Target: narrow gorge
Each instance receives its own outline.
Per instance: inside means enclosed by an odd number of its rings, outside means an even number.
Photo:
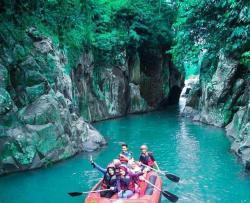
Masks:
[[[69,0],[62,1],[52,0],[48,1],[2,0],[0,4],[0,132],[0,175],[42,167],[68,158],[82,151],[93,151],[107,144],[104,138],[90,123],[93,122],[120,117],[130,114],[149,112],[177,103],[186,78],[199,77],[182,95],[187,98],[182,115],[190,117],[194,120],[224,128],[232,141],[232,149],[241,159],[246,168],[250,169],[250,102],[249,98],[250,88],[250,35],[250,16],[249,3],[245,1],[227,1],[214,4],[210,1],[203,1],[199,4],[194,1],[163,1],[145,0],[141,1]]]

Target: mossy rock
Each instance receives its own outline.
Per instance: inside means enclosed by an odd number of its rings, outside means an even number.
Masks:
[[[52,123],[59,122],[60,122],[60,112],[59,110],[57,101],[54,99],[52,95],[43,95],[34,102],[28,106],[19,111],[19,117],[24,123],[29,124],[35,124],[39,125],[46,124],[50,122]]]
[[[0,64],[0,88],[6,88],[8,84],[9,80],[8,75],[8,71],[4,66]]]
[[[46,79],[40,72],[31,70],[27,70],[26,72],[25,70],[25,81],[27,86],[30,86],[37,85],[45,81],[46,81]]]
[[[12,99],[11,98],[9,94],[5,89],[1,88],[0,89],[0,115],[2,115],[6,113],[12,109],[13,105]]]
[[[35,85],[31,87],[26,87],[26,92],[30,103],[31,103],[41,96],[45,93],[45,87],[44,83],[40,83],[42,84]]]
[[[41,68],[36,61],[32,56],[29,56],[28,58],[19,65],[22,70],[25,71],[32,70],[37,71],[42,70]]]
[[[38,137],[37,138],[38,142],[33,144],[35,145],[37,150],[45,156],[53,150],[57,148],[58,147],[57,144],[58,143],[57,141],[58,133],[55,126],[51,123],[47,123],[49,124],[41,125],[37,125],[31,126],[33,125],[28,125],[28,128],[36,132]]]
[[[13,51],[14,57],[16,61],[20,61],[24,60],[27,55],[27,52],[24,47],[19,44],[17,44],[14,49]]]

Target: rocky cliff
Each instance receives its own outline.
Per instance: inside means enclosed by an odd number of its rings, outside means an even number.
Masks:
[[[96,55],[90,50],[83,53],[76,68],[71,73],[74,88],[73,89],[80,115],[89,121],[97,121],[116,117],[123,116],[129,113],[137,113],[150,111],[159,108],[163,102],[167,103],[171,95],[170,89],[178,87],[179,93],[183,85],[183,75],[178,72],[171,63],[170,57],[160,52],[159,52],[145,56],[137,50],[134,55],[130,56],[127,54],[125,50],[119,54],[119,56],[114,55],[113,60],[119,57],[120,61],[115,65],[105,64],[96,64],[95,61]]]
[[[187,98],[185,107],[181,114],[191,117],[195,121],[199,121],[221,127],[225,127],[227,134],[232,140],[232,151],[238,155],[248,169],[250,169],[250,102],[249,98],[250,88],[250,71],[249,66],[243,64],[231,57],[220,52],[216,60],[210,60],[205,56],[201,64],[200,76],[196,83],[194,81],[186,91],[185,89]],[[185,91],[181,94],[185,97]]]
[[[158,108],[163,102],[167,103],[171,95],[171,89],[177,87],[181,90],[183,77],[174,67],[169,56],[158,51],[154,53],[138,50],[132,55],[128,55],[126,49],[111,56],[113,60],[119,59],[116,65],[105,63],[97,63],[98,55],[94,49],[84,49],[73,69],[68,68],[68,61],[67,52],[52,42],[51,38],[43,35],[34,27],[27,27],[24,36],[17,36],[14,31],[6,26],[5,31],[0,34],[1,41],[0,60],[0,153],[0,175],[10,172],[37,168],[69,157],[81,151],[93,151],[106,143],[103,137],[87,122],[107,119],[125,115],[129,113],[136,113],[149,111]]]
[[[104,138],[89,124],[79,115],[78,108],[75,103],[77,97],[74,93],[73,83],[69,73],[66,72],[67,57],[61,50],[52,43],[51,39],[42,35],[34,28],[28,28],[25,35],[21,38],[11,31],[7,29],[0,34],[1,41],[0,54],[0,159],[0,175],[11,172],[37,168],[69,157],[81,151],[88,151],[95,150],[106,143]]]

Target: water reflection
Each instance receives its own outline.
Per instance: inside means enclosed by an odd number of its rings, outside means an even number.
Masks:
[[[127,142],[137,159],[140,152],[138,148],[142,143],[147,143],[152,151],[162,170],[166,170],[181,177],[180,183],[176,185],[169,180],[162,176],[164,187],[180,197],[179,202],[199,202],[224,203],[233,202],[250,202],[250,178],[246,175],[242,175],[242,166],[238,164],[234,156],[229,152],[230,144],[227,139],[223,130],[209,126],[193,123],[186,119],[178,118],[175,109],[173,108],[165,112],[154,112],[149,114],[132,116],[98,123],[95,125],[108,140],[108,145],[99,151],[92,154],[94,160],[99,164],[104,167],[114,158],[120,153],[120,142]],[[81,191],[88,191],[93,187],[102,175],[92,168],[88,160],[89,154],[84,153],[71,159],[59,163],[48,168],[16,174],[0,178],[0,203],[14,203],[18,200],[19,203],[26,203],[30,202],[43,203],[52,203],[56,202],[65,203],[81,203],[86,196],[81,196],[73,198],[68,196],[66,192]],[[161,203],[169,202],[163,197]]]
[[[190,192],[182,194],[180,201],[187,202],[202,202],[205,200],[200,196],[196,195],[201,193],[199,185],[197,181],[197,177],[193,175],[198,173],[200,166],[199,162],[200,156],[199,158],[200,147],[199,143],[195,137],[191,134],[184,120],[180,120],[180,127],[176,134],[177,145],[176,148],[177,156],[179,160],[178,169],[177,171],[181,174],[182,174],[182,178],[178,186],[180,192],[182,188],[189,187]],[[191,186],[191,191],[190,189]]]

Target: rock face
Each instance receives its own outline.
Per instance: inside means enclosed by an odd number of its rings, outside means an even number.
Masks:
[[[126,51],[119,54],[119,56],[112,56],[115,58],[121,58],[120,62],[114,66],[107,64],[95,64],[95,54],[90,50],[84,52],[77,67],[72,72],[72,76],[73,86],[76,87],[73,94],[76,95],[77,101],[77,105],[79,108],[80,115],[89,121],[97,121],[122,116],[128,113],[135,113],[151,111],[159,107],[163,101],[167,101],[171,95],[170,92],[171,88],[175,86],[181,89],[183,85],[183,77],[172,65],[169,58],[164,58],[164,54],[160,53],[154,54],[156,55],[145,56],[139,51],[132,56],[127,56]],[[149,57],[149,59],[145,59],[144,57]]]
[[[1,48],[0,64],[0,175],[16,171],[31,169],[43,166],[69,157],[81,151],[90,151],[95,150],[106,143],[104,138],[91,126],[81,118],[74,103],[75,99],[73,92],[72,81],[65,68],[67,61],[66,56],[54,45],[50,39],[43,36],[35,35],[36,30],[33,28],[27,30],[27,44],[31,45],[29,54],[19,56],[25,48],[21,44],[10,43]],[[12,39],[4,40],[9,42],[14,41],[14,36],[8,35]]]
[[[186,104],[181,114],[191,117],[194,120],[221,127],[225,127],[228,136],[233,139],[232,149],[242,160],[248,169],[250,169],[250,117],[249,110],[250,104],[249,95],[250,91],[249,68],[243,65],[231,58],[227,57],[222,53],[219,55],[217,65],[212,65],[209,61],[204,60],[201,66],[200,78],[198,82],[194,83],[187,94]]]
[[[170,97],[172,86],[182,88],[183,77],[173,66],[169,57],[159,51],[151,54],[138,50],[132,56],[128,56],[125,50],[117,55],[112,56],[114,61],[118,60],[115,64],[109,63],[97,63],[98,55],[91,49],[83,51],[78,61],[73,68],[68,68],[69,64],[66,51],[53,44],[51,39],[40,34],[34,27],[26,30],[25,41],[19,41],[10,32],[0,33],[0,38],[4,43],[0,48],[0,175],[16,171],[32,169],[53,163],[71,156],[81,151],[94,151],[106,143],[103,137],[86,121],[97,121],[125,115],[129,113],[136,113],[149,111],[157,108]]]

